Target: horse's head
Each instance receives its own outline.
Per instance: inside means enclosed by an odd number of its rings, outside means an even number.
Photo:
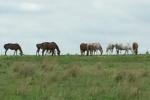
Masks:
[[[59,52],[58,50],[57,55],[60,55],[60,51]]]
[[[24,55],[23,52],[20,52],[20,55],[23,56]]]
[[[101,51],[101,56],[103,53],[103,49],[99,50]]]

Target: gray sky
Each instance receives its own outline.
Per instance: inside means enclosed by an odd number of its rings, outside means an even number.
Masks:
[[[0,0],[0,53],[4,54],[3,44],[11,42],[16,43],[16,42],[20,43],[22,47],[25,54],[35,54],[36,49],[35,44],[46,41],[54,41],[58,44],[60,48],[62,53],[79,53],[79,46],[81,42],[100,42],[105,50],[108,43],[113,42],[113,43],[120,42],[124,43],[128,42],[131,43],[135,41],[139,43],[140,47],[140,53],[144,53],[148,50],[150,50],[150,45],[149,47],[150,39],[150,27],[149,29],[150,23],[150,0]]]

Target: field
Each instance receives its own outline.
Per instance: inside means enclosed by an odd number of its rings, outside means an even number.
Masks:
[[[43,57],[31,56],[21,56],[23,57],[15,56],[0,56],[0,96],[1,100],[150,100],[150,55],[140,55],[136,56],[130,55],[128,56],[70,56],[54,56],[56,57],[48,56]]]

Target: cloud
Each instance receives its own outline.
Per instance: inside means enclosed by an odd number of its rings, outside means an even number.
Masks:
[[[35,3],[23,2],[25,3],[21,3],[20,8],[25,11],[38,11],[42,9],[43,8],[39,5]]]
[[[131,42],[135,41],[139,42],[140,46],[140,52],[144,52],[145,50],[150,49],[147,44],[149,42],[149,31],[150,33],[149,24],[150,26],[149,19],[149,15],[150,17],[149,11],[150,1],[146,0],[140,1],[142,0],[128,0],[124,1],[116,0],[77,0],[73,1],[67,0],[28,0],[24,1],[16,0],[11,1],[9,0],[1,0],[0,9],[0,44],[1,48],[4,43],[11,42],[19,42],[23,47],[25,52],[30,54],[34,54],[35,50],[35,44],[40,42],[47,41],[56,41],[59,45],[63,53],[79,53],[79,44],[82,42],[97,42],[97,41],[101,42],[104,48],[106,47],[109,42],[128,42],[133,43]],[[2,51],[3,54],[3,48]]]

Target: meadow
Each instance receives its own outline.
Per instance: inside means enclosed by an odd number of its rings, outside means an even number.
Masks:
[[[127,56],[121,55],[117,56],[53,56],[55,57],[49,56],[42,57],[40,56],[0,56],[0,96],[1,100],[150,100],[150,55],[136,55],[138,56],[130,55]]]

